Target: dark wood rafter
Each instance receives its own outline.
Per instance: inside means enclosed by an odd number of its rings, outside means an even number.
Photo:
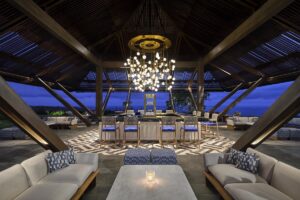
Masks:
[[[39,77],[36,77],[36,79],[47,91],[61,103],[67,108],[77,117],[84,123],[87,125],[85,126],[89,126],[91,125],[90,121],[83,116],[82,115],[78,110],[71,105],[65,100],[56,92],[45,82]]]
[[[245,150],[249,147],[255,148],[269,137],[297,114],[300,112],[300,95],[299,91],[300,85],[300,75],[294,82],[272,105],[264,114],[263,116],[259,118],[257,122],[246,131],[236,142],[233,146],[233,148],[241,150]]]
[[[0,31],[0,35],[7,31],[8,30],[14,29],[14,27],[16,27],[22,23],[23,23],[27,20],[30,20],[25,16],[22,15],[18,17],[11,21],[9,22],[11,23],[4,25],[6,26],[1,27]],[[54,8],[65,1],[67,0],[59,0],[54,3],[50,5],[46,5],[48,4],[46,3],[42,5],[43,9],[47,12],[49,10]]]
[[[209,112],[211,114],[215,112],[219,107],[231,97],[240,89],[241,89],[244,84],[245,83],[241,83],[239,84],[228,94],[217,103]]]
[[[100,62],[91,52],[76,39],[60,25],[51,17],[36,4],[31,0],[10,0],[12,1],[7,1],[10,3],[34,21],[51,34],[56,38],[75,51],[76,53],[80,55],[87,60],[97,66],[99,66]]]
[[[247,89],[238,97],[223,110],[219,115],[220,119],[221,118],[230,110],[234,107],[241,101],[246,97],[261,84],[266,80],[264,79],[266,78],[262,77],[260,78],[255,82]]]
[[[203,59],[203,64],[204,66],[209,63],[227,50],[241,40],[260,26],[275,15],[277,14],[291,3],[294,1],[292,0],[284,0],[286,1],[278,0],[269,0],[264,4],[238,27],[231,33],[222,41],[211,50]]]
[[[65,144],[40,118],[9,86],[1,76],[0,78],[0,111],[6,115],[9,119],[41,146],[46,149],[50,149],[56,151],[64,150],[68,148]]]
[[[75,102],[84,110],[89,114],[89,115],[94,116],[94,113],[88,108],[80,101],[71,93],[61,84],[58,82],[56,82],[56,85],[66,94]]]

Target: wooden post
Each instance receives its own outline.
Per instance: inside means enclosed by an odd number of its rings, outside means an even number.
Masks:
[[[125,108],[125,113],[126,113],[128,109],[131,96],[131,90],[130,86],[129,86],[127,98]]]
[[[175,114],[174,100],[173,102],[173,99],[172,90],[169,90],[169,96],[171,104],[172,109]]]
[[[38,77],[36,77],[36,79],[46,90],[60,102],[67,108],[76,116],[83,122],[87,125],[85,126],[90,126],[91,124],[89,120],[83,117],[79,111],[75,108],[73,107],[58,94],[45,82],[40,78]]]
[[[300,94],[299,90],[300,86],[300,75],[294,82],[276,101],[264,114],[263,116],[259,118],[257,122],[244,133],[236,142],[233,146],[233,148],[241,150],[245,150],[249,147],[256,147],[269,137],[297,114],[300,112]]]
[[[226,101],[238,91],[244,84],[245,83],[241,83],[239,84],[228,94],[217,103],[209,112],[210,114],[214,113],[217,109],[218,108]]]
[[[230,104],[219,114],[219,118],[220,118],[226,114],[226,113],[247,96],[262,83],[265,79],[266,78],[262,77],[255,82],[245,91],[236,99]]]
[[[53,151],[58,151],[63,150],[69,148],[65,144],[40,118],[10,87],[0,75],[0,111],[3,113],[26,134],[30,136],[34,140],[45,149],[50,149]]]
[[[66,94],[83,109],[89,114],[92,116],[95,114],[89,109],[80,101],[71,93],[62,85],[58,82],[56,82],[57,86]]]
[[[198,85],[197,96],[197,105],[198,111],[204,112],[204,85],[205,87],[204,82],[204,66],[205,65],[201,64],[200,65],[198,68],[198,77],[197,81]]]
[[[103,71],[102,67],[98,66],[96,68],[96,114],[99,119],[101,119],[101,118],[103,114],[102,107],[103,107],[102,98],[103,86],[102,81]]]
[[[107,93],[104,101],[103,108],[102,107],[103,114],[104,114],[108,101],[110,97],[111,92],[114,90],[114,89],[110,87]]]

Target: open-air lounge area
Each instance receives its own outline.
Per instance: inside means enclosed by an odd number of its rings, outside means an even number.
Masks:
[[[208,200],[212,199],[237,200],[300,200],[300,0],[171,0],[110,0],[0,0],[0,200],[150,200]]]

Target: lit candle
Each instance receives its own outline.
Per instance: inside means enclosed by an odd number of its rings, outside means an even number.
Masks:
[[[155,171],[153,170],[146,170],[146,178],[148,182],[152,182],[154,180],[155,176]]]

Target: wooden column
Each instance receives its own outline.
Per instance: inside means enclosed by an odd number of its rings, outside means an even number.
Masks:
[[[89,109],[80,101],[71,93],[61,84],[58,82],[56,82],[57,86],[66,94],[75,102],[90,115],[92,116],[95,114]]]
[[[125,114],[127,112],[130,100],[131,96],[131,90],[130,86],[129,86],[127,98],[125,108]]]
[[[172,90],[169,90],[169,96],[171,104],[172,109],[175,114],[174,100],[173,102],[173,99]]]
[[[102,111],[103,105],[102,101],[103,85],[102,81],[103,77],[103,68],[101,66],[97,66],[96,69],[96,115],[100,120],[103,114],[103,109]]]
[[[241,150],[246,150],[250,146],[254,148],[256,147],[269,137],[297,114],[300,112],[300,94],[299,90],[300,86],[300,75],[294,82],[276,101],[252,127],[249,128],[236,142],[233,146],[233,148]]]
[[[217,109],[218,108],[226,101],[238,91],[244,84],[245,83],[241,83],[239,84],[228,94],[217,103],[209,112],[210,114],[214,113]]]
[[[79,111],[72,106],[66,101],[58,94],[45,82],[40,78],[38,77],[36,77],[36,79],[46,90],[60,102],[67,108],[76,116],[83,122],[87,125],[85,126],[90,126],[91,124],[89,120],[83,117]]]
[[[110,87],[106,95],[102,109],[104,114],[109,98],[110,98],[111,91],[112,92],[114,89],[112,87]]]
[[[0,75],[0,111],[3,113],[26,134],[30,136],[34,140],[45,149],[50,149],[53,151],[58,151],[63,150],[68,148],[64,143],[40,118],[10,87]]]
[[[255,82],[245,91],[236,99],[223,110],[219,115],[220,119],[223,116],[230,110],[234,107],[242,100],[246,97],[255,89],[266,79],[263,77],[262,77]]]
[[[204,66],[202,63],[198,68],[198,75],[197,84],[198,82],[197,91],[197,105],[198,111],[204,112],[204,85],[205,87],[204,82]]]

